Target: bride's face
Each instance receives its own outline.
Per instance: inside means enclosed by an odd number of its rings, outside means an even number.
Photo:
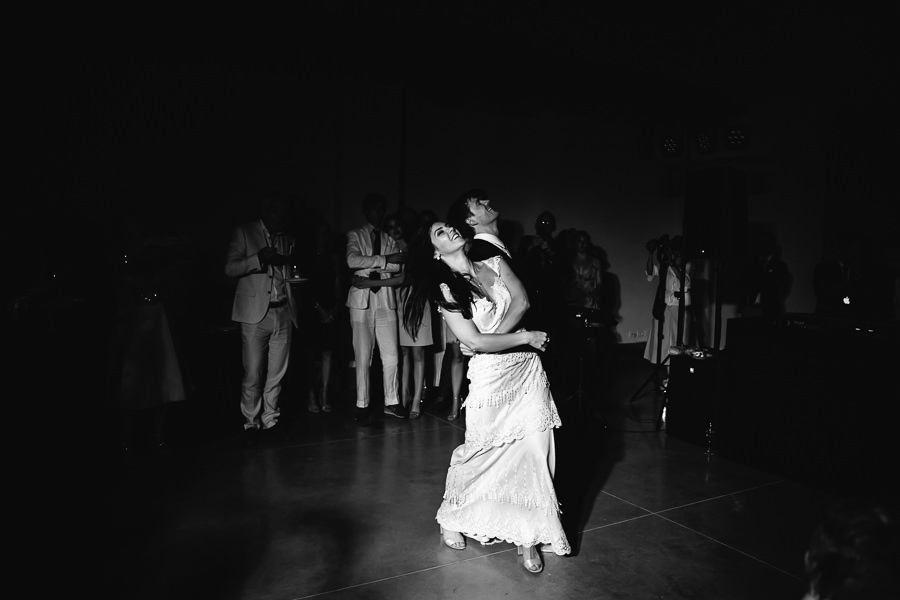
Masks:
[[[466,241],[455,228],[449,226],[445,223],[437,222],[431,225],[430,232],[430,239],[436,253],[443,255],[447,255],[459,250],[465,246]]]

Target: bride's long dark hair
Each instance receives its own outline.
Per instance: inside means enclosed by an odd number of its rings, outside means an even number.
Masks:
[[[421,228],[413,235],[408,247],[408,260],[402,287],[405,293],[405,305],[402,319],[405,328],[415,339],[426,311],[431,309],[432,302],[444,310],[459,312],[467,319],[472,319],[472,302],[475,297],[484,297],[483,293],[473,282],[469,276],[454,271],[443,261],[434,258],[435,249],[431,242],[430,225]],[[442,283],[449,287],[454,302],[448,302],[439,288]]]

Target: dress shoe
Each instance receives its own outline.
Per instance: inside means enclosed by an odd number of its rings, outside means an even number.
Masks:
[[[460,398],[454,398],[451,406],[455,408],[455,410],[452,408],[447,418],[448,421],[453,421],[457,419],[460,415],[461,405],[462,403]]]
[[[384,414],[392,416],[400,419],[404,419],[408,418],[408,413],[407,409],[398,403],[393,405],[385,405],[384,410]]]
[[[440,533],[443,543],[450,548],[456,550],[464,550],[466,546],[465,538],[458,532],[445,531],[442,526],[440,529]]]
[[[369,411],[368,407],[360,407],[356,406],[354,414],[354,421],[358,423],[367,423],[369,420]]]
[[[536,546],[531,546],[527,547],[517,546],[517,554],[523,557],[523,566],[528,573],[537,574],[542,573],[543,567],[543,562],[538,549]]]
[[[327,388],[323,388],[321,395],[321,403],[322,405],[321,410],[326,413],[332,412],[332,406],[328,397],[328,392]]]

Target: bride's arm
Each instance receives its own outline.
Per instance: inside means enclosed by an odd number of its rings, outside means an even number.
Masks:
[[[449,310],[441,310],[442,315],[449,328],[459,340],[461,345],[467,347],[472,351],[486,353],[499,352],[523,345],[530,345],[542,351],[547,339],[547,333],[538,331],[521,331],[513,333],[498,333],[484,334],[480,332],[471,319],[466,319],[461,313]],[[441,291],[448,302],[454,301],[449,288],[446,284],[441,284]]]
[[[542,350],[547,337],[546,333],[538,331],[523,331],[512,333],[500,333],[484,334],[479,331],[472,320],[464,318],[461,313],[445,310],[441,310],[443,317],[451,330],[461,342],[475,352],[488,353],[499,352],[523,345],[529,345]]]
[[[511,301],[509,309],[501,320],[496,329],[496,333],[507,333],[513,331],[517,326],[529,308],[530,304],[528,296],[524,286],[505,259],[498,257],[500,266],[500,276],[505,284],[511,295]]]

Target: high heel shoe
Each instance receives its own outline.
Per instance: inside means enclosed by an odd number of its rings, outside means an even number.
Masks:
[[[542,572],[543,568],[543,563],[539,552],[536,546],[529,546],[527,547],[517,546],[517,554],[523,557],[523,566],[529,573],[538,574]]]
[[[326,413],[332,412],[332,407],[327,395],[327,388],[323,388],[321,394],[321,403],[322,405],[321,410]]]
[[[449,533],[456,533],[460,536],[460,540],[452,540],[445,536],[445,530],[443,530],[443,527],[440,527],[440,532],[441,538],[444,544],[450,548],[456,550],[464,550],[466,547],[466,543],[464,538],[461,533],[455,532],[446,532]]]
[[[452,405],[456,408],[452,408],[447,418],[448,421],[453,421],[460,417],[459,416],[461,408],[461,403],[459,398],[455,398]]]
[[[409,413],[409,418],[411,419],[415,419],[419,418],[421,414],[420,409],[421,411],[421,401],[419,404],[419,408],[415,409],[411,409]],[[416,406],[416,403],[413,403],[413,406]]]

